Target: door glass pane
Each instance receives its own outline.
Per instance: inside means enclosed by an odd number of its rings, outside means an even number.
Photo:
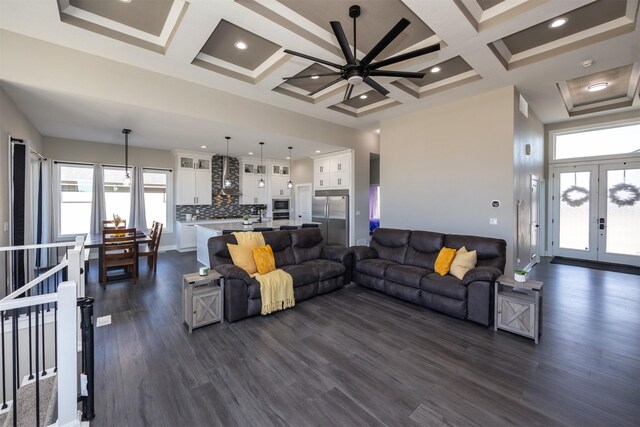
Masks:
[[[559,248],[589,251],[589,234],[590,212],[591,197],[590,196],[590,172],[580,172],[560,173],[560,211]]]
[[[629,169],[625,170],[607,170],[607,178],[606,253],[612,253],[630,255],[640,255],[640,209],[640,197],[638,193],[640,189],[640,169]]]

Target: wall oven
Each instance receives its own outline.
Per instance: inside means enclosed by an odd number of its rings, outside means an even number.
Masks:
[[[286,198],[272,198],[272,218],[275,220],[290,219],[290,199]]]

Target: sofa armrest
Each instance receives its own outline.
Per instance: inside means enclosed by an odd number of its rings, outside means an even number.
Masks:
[[[498,268],[489,266],[482,266],[469,270],[464,276],[462,282],[464,285],[468,285],[473,282],[478,281],[494,282],[502,273]]]
[[[220,264],[215,267],[214,270],[221,274],[225,280],[237,279],[244,281],[247,285],[250,284],[251,278],[247,272],[241,268],[233,264]]]
[[[354,261],[361,261],[366,259],[379,258],[376,250],[368,246],[354,246],[350,248],[353,251]]]
[[[341,246],[337,246],[325,245],[322,249],[320,256],[320,258],[328,260],[336,261],[342,263],[344,263],[351,253],[352,252],[350,248]]]

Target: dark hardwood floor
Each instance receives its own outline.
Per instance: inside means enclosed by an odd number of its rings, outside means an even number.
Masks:
[[[181,320],[181,274],[198,270],[194,254],[161,253],[156,276],[143,265],[138,283],[111,283],[103,290],[97,283],[96,264],[91,266],[88,293],[96,299],[95,316],[112,315],[113,324],[96,329],[96,416],[92,426],[247,426],[280,425],[349,426],[516,425],[637,426],[640,421],[640,276],[549,264],[547,259],[533,269],[532,278],[545,281],[544,315],[541,341],[537,346],[529,339],[445,316],[354,285],[301,303],[293,309],[267,316],[199,328],[190,335]]]

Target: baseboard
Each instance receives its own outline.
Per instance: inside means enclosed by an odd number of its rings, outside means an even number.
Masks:
[[[161,244],[158,249],[159,252],[164,252],[174,250],[176,250],[176,245],[168,245],[162,246]]]

